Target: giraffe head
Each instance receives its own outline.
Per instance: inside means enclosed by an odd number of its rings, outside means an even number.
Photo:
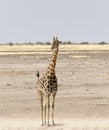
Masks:
[[[58,37],[54,38],[56,37],[53,37],[52,47],[51,48],[52,50],[60,48],[59,47],[59,43],[61,43],[58,39]]]

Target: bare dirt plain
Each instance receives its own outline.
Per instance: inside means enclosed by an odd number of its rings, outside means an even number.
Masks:
[[[15,45],[13,46],[0,46],[0,130],[61,130],[109,130],[109,46],[103,45],[97,45],[93,46],[89,45],[85,45],[81,46],[77,45],[67,46],[64,45],[60,47],[60,51],[58,57],[56,69],[56,73],[58,78],[59,89],[56,97],[55,110],[55,120],[56,126],[52,126],[48,127],[45,126],[41,127],[40,112],[40,102],[38,101],[36,89],[37,90],[36,82],[37,84],[37,78],[35,75],[36,70],[40,70],[41,77],[47,68],[51,54],[50,50],[50,46],[42,45],[44,46],[21,46]]]

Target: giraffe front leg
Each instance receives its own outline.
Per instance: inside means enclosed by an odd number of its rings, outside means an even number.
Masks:
[[[55,96],[53,94],[52,105],[52,125],[55,125],[54,120],[54,108]]]

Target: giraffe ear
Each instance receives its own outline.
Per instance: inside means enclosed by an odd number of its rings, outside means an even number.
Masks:
[[[55,37],[53,37],[53,43],[55,41]]]
[[[56,37],[56,41],[58,41],[58,37]]]

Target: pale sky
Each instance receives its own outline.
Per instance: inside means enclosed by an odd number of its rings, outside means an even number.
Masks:
[[[89,42],[103,42],[101,41],[109,42],[109,0],[0,0],[0,43],[11,42],[37,42],[39,41],[44,42],[51,41],[53,36],[58,36],[61,41],[82,42],[86,41]]]

